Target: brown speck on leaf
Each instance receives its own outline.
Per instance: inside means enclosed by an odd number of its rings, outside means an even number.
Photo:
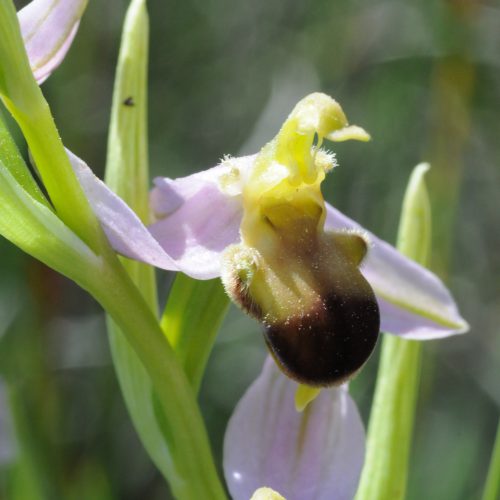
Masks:
[[[130,107],[133,107],[135,104],[134,100],[132,96],[128,96],[127,98],[123,100],[123,105]]]

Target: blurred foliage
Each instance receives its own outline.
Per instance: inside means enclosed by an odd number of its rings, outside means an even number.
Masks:
[[[149,1],[151,18],[150,125],[151,168],[155,175],[180,176],[214,165],[225,154],[251,153],[272,138],[295,102],[309,92],[319,90],[336,97],[352,122],[363,126],[374,135],[371,144],[336,144],[339,166],[325,182],[325,198],[377,234],[394,243],[404,187],[412,167],[421,160],[433,163],[428,185],[433,204],[434,230],[433,268],[447,281],[472,329],[468,335],[426,343],[408,499],[440,500],[479,498],[484,483],[500,407],[500,289],[500,232],[497,224],[500,207],[500,5],[492,0],[392,0],[286,0],[239,2],[217,0]],[[145,455],[127,416],[110,361],[102,314],[94,302],[72,284],[0,240],[0,374],[2,378],[1,436],[0,463],[0,491],[5,499],[167,499],[167,488]],[[74,44],[64,64],[43,87],[66,145],[102,175],[115,64],[126,1],[110,0],[106,2],[91,1]],[[224,427],[236,402],[259,371],[266,352],[257,324],[235,310],[230,310],[208,366],[200,397],[216,454],[220,458]],[[378,352],[351,386],[366,422],[370,410]],[[159,273],[162,290],[167,291],[172,277]]]

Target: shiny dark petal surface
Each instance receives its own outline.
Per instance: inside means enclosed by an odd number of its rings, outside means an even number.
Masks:
[[[345,294],[342,288],[330,290],[325,296],[321,304],[313,311],[305,316],[293,318],[286,322],[267,326],[264,333],[268,348],[282,370],[289,376],[299,382],[313,386],[328,386],[341,384],[353,376],[365,363],[374,349],[378,338],[380,321],[378,305],[372,290],[359,272],[357,294]]]

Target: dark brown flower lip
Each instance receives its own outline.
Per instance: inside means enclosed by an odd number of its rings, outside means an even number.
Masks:
[[[290,318],[283,322],[279,322],[265,326],[264,335],[269,350],[283,372],[296,381],[305,385],[323,387],[342,384],[354,376],[365,363],[373,351],[379,335],[380,322],[378,304],[368,283],[362,293],[352,297],[343,296],[342,291],[331,291],[325,295],[321,304],[308,314]]]

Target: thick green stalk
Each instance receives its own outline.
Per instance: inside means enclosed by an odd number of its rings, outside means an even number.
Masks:
[[[483,494],[482,500],[498,500],[500,497],[500,420],[499,422],[494,446],[487,478]]]
[[[123,394],[130,414],[139,435],[151,458],[169,482],[175,495],[179,498],[218,498],[224,496],[222,487],[219,482],[207,443],[203,422],[197,417],[198,422],[192,422],[188,430],[176,416],[195,404],[191,387],[187,388],[191,401],[186,408],[186,402],[158,405],[158,400],[165,401],[153,383],[155,379],[145,368],[144,361],[131,340],[124,335],[115,319],[108,318],[108,328],[113,359]],[[147,79],[149,23],[144,0],[132,0],[125,19],[115,81],[108,146],[106,183],[131,206],[145,224],[149,222],[149,176],[147,146]],[[154,271],[150,266],[125,259],[122,264],[142,295],[153,316],[157,315],[156,281]],[[178,443],[180,435],[193,432],[199,436],[192,442]],[[201,447],[205,451],[200,455],[197,449]],[[160,329],[156,321],[155,332]],[[163,343],[169,345],[164,336]],[[167,356],[163,363],[169,363]],[[181,368],[176,360],[177,369]]]
[[[136,354],[152,381],[152,386],[162,412],[162,429],[168,442],[171,461],[168,465],[168,480],[176,498],[189,500],[201,498],[212,499],[225,499],[225,493],[219,481],[212,458],[208,437],[192,388],[174,352],[165,338],[156,317],[140,292],[130,279],[117,259],[108,256],[106,265],[99,271],[93,274],[94,282],[90,283],[89,290],[111,316]]]
[[[148,396],[156,398],[157,403],[153,409],[159,407],[163,416],[162,430],[168,438],[168,457],[174,457],[168,464],[170,483],[175,495],[181,499],[202,498],[212,499],[225,498],[224,491],[218,480],[212,458],[208,439],[193,390],[182,368],[161,329],[157,318],[139,290],[135,286],[111,249],[102,256],[97,256],[46,207],[32,200],[9,174],[2,178],[0,185],[0,197],[5,211],[0,218],[0,233],[28,252],[76,282],[95,297],[111,316],[123,333],[139,359],[151,382],[151,391]],[[0,163],[0,174],[5,173]]]
[[[71,167],[47,103],[33,76],[24,46],[15,9],[10,0],[1,0],[0,5],[0,97],[19,125],[27,142],[41,177],[53,204],[61,220],[78,234],[93,250],[97,250],[106,243],[97,221]]]
[[[421,361],[421,343],[387,335],[383,339],[379,370],[368,430],[366,459],[356,500],[396,500],[405,498],[416,402],[419,384]],[[398,237],[398,248],[403,254],[424,265],[427,263],[430,246],[430,237],[431,217],[429,200],[423,177],[429,166],[424,163],[415,168],[410,179],[403,204]]]

